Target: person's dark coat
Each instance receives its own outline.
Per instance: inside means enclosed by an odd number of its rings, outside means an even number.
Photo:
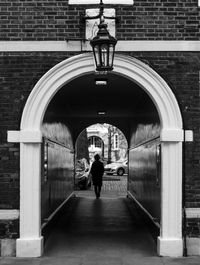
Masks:
[[[93,185],[96,186],[102,186],[102,179],[104,171],[104,167],[102,162],[100,161],[94,161],[92,165],[90,173],[91,173],[92,177]]]

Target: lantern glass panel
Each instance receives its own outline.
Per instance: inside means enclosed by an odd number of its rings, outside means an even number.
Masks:
[[[99,46],[97,44],[94,48],[94,53],[95,57],[96,65],[99,66],[101,65],[100,60]]]
[[[114,46],[112,43],[109,48],[109,64],[112,68],[113,64],[114,50]]]
[[[107,67],[108,65],[108,51],[109,53],[108,49],[108,45],[106,44],[102,45],[101,46],[101,57],[102,65],[103,67]]]

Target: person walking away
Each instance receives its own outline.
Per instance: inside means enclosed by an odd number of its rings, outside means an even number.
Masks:
[[[96,197],[97,199],[101,196],[100,195],[102,184],[102,179],[104,172],[104,166],[102,162],[100,161],[100,157],[97,153],[94,157],[95,161],[92,164],[90,173],[91,173]]]

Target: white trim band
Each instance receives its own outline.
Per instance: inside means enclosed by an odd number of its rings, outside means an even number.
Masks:
[[[162,41],[156,40],[155,41],[141,40],[136,41],[132,40],[134,41],[118,41],[116,48],[117,51],[181,51],[200,51],[200,41],[178,41],[174,40],[170,41],[166,40]]]
[[[8,142],[13,142],[30,143],[41,143],[42,141],[42,133],[39,131],[27,131],[23,130],[21,131],[7,131],[7,138]]]
[[[191,130],[185,130],[185,142],[193,142],[193,131]]]
[[[52,52],[56,51],[61,52],[84,52],[92,50],[89,41],[82,41],[71,40],[67,41],[0,41],[0,52]],[[150,41],[142,40],[140,41],[118,41],[116,47],[116,51],[120,52],[127,51],[134,51],[138,52],[143,51],[170,51],[185,52],[183,51],[200,52],[200,41]]]
[[[200,208],[186,208],[186,216],[188,219],[195,218],[200,218]]]
[[[19,218],[19,210],[13,209],[15,210],[1,209],[0,212],[0,220],[14,220]]]
[[[183,140],[183,132],[185,131],[178,129],[163,129],[165,130],[161,130],[160,139],[161,141],[168,142],[182,142]]]
[[[95,4],[99,4],[100,2],[100,0],[69,0],[68,4],[71,5],[76,5],[80,4],[82,5]],[[103,4],[114,4],[129,5],[133,5],[134,3],[134,1],[132,0],[103,0]]]

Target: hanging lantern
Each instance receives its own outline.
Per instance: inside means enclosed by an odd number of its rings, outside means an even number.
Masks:
[[[100,24],[98,26],[99,29],[96,36],[90,41],[90,43],[93,49],[94,58],[96,66],[96,70],[99,71],[109,71],[113,70],[113,65],[115,49],[115,44],[116,46],[117,41],[114,37],[110,35],[107,29],[107,24],[105,24],[104,19],[105,18],[101,18]]]

